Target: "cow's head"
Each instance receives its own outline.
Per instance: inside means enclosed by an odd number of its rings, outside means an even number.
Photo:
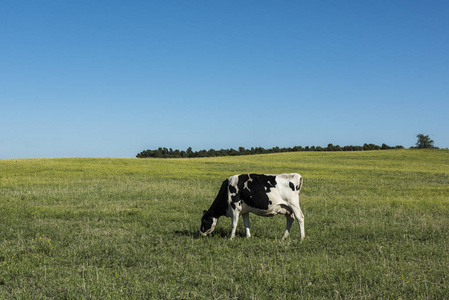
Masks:
[[[205,210],[203,212],[203,216],[201,220],[201,224],[200,233],[202,236],[206,236],[214,231],[218,219],[213,216],[213,213]]]

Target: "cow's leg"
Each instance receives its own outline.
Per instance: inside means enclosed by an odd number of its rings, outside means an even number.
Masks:
[[[242,214],[242,216],[246,232],[246,237],[249,238],[251,237],[250,230],[250,224],[249,217],[249,213],[245,213],[247,214]]]
[[[232,223],[232,229],[230,239],[233,239],[235,236],[235,234],[237,226],[240,213],[240,211],[236,209],[233,209],[232,212],[232,217],[231,215]]]
[[[290,233],[290,229],[293,223],[294,219],[294,217],[290,214],[285,214],[287,223],[285,232],[282,238],[283,240],[287,238],[288,237]]]
[[[299,206],[300,205],[292,207],[291,208],[294,214],[295,218],[297,218],[299,224],[301,235],[301,239],[304,239],[305,237],[304,220],[304,216]]]

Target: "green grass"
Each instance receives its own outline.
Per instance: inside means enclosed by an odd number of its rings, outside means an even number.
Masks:
[[[123,298],[176,299],[373,299],[449,299],[449,150],[394,150],[389,151],[311,153],[307,152],[235,157],[160,160],[154,159],[56,159],[0,160],[0,298],[112,299]],[[210,206],[224,179],[231,175],[248,172],[263,173],[299,172],[304,178],[304,187],[300,195],[301,208],[305,215],[306,239],[301,243],[297,222],[293,225],[290,240],[280,241],[285,227],[285,217],[264,218],[250,215],[252,239],[245,238],[241,219],[236,238],[230,242],[230,218],[221,218],[213,235],[203,239],[198,234],[202,211]]]

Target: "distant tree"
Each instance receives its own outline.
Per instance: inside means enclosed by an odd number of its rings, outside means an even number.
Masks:
[[[236,150],[232,148],[228,150],[230,151],[227,153],[231,156],[235,156],[239,155],[239,152]]]
[[[419,148],[434,148],[434,144],[433,146],[434,141],[430,139],[429,135],[419,134],[417,136],[418,141],[417,139],[416,147]]]
[[[257,146],[256,151],[258,154],[262,154],[266,153],[266,150],[262,147],[258,147]]]
[[[211,157],[215,157],[216,156],[216,152],[215,149],[211,149],[208,151],[208,155]]]
[[[390,147],[384,143],[383,143],[381,147],[382,150],[387,150],[391,148],[392,147]]]
[[[248,154],[248,150],[243,147],[239,147],[238,151],[239,153],[239,155],[246,155]]]
[[[201,150],[197,152],[196,152],[194,156],[197,157],[207,157],[209,156],[207,151],[205,150]]]

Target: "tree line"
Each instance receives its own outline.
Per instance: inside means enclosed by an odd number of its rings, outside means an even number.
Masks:
[[[297,146],[285,148],[275,147],[267,149],[260,147],[252,147],[250,150],[240,146],[237,150],[232,148],[228,149],[214,150],[216,149],[193,151],[191,147],[185,150],[174,150],[171,148],[160,147],[154,150],[144,150],[136,155],[137,158],[188,158],[207,157],[230,156],[262,154],[289,152],[312,151],[359,151],[378,150],[401,149],[405,149],[401,145],[392,147],[385,144],[380,146],[373,144],[368,144],[366,143],[362,146],[355,146],[351,145],[342,147],[338,145],[328,144],[328,147],[315,146],[307,147]]]

